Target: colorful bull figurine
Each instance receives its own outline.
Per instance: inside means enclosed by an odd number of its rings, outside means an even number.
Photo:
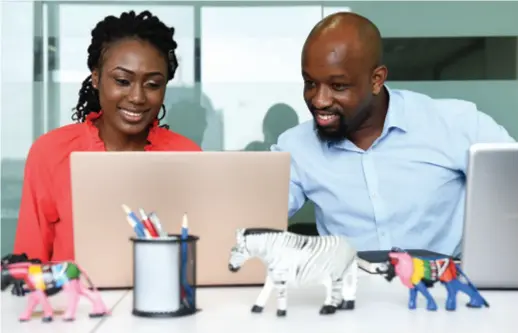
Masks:
[[[435,258],[414,257],[402,250],[394,247],[389,254],[389,261],[385,270],[378,269],[378,273],[382,274],[389,282],[397,275],[403,284],[410,289],[408,305],[409,309],[415,309],[417,293],[419,292],[427,299],[427,309],[431,311],[437,310],[436,302],[427,289],[439,282],[444,285],[447,291],[446,310],[451,311],[456,311],[456,293],[460,291],[471,297],[466,306],[472,308],[490,307],[489,305],[476,288],[469,280],[457,264],[454,263],[453,258],[447,256]],[[466,284],[460,281],[461,275],[466,280]]]
[[[9,264],[24,262],[29,262],[37,264],[41,264],[41,260],[35,258],[29,259],[25,253],[20,254],[9,254],[3,257],[1,262],[3,266]],[[12,283],[13,287],[12,290],[12,294],[16,296],[25,296],[30,291],[25,284],[23,280],[16,280]],[[48,296],[52,296],[58,293],[62,290],[58,288],[47,288],[44,293]]]
[[[53,311],[47,296],[55,294],[60,291],[64,291],[68,294],[69,302],[64,315],[64,321],[74,321],[75,315],[80,295],[85,297],[93,304],[93,311],[89,317],[101,317],[110,314],[102,300],[100,294],[92,283],[87,275],[76,263],[69,261],[44,264],[27,261],[25,262],[8,263],[2,262],[1,285],[0,289],[3,291],[12,284],[14,284],[22,282],[28,289],[28,302],[25,310],[18,320],[23,321],[29,321],[37,304],[41,304],[43,311],[42,322],[51,322],[53,318]],[[83,275],[92,289],[91,291],[80,279]],[[47,292],[53,290],[52,294]]]

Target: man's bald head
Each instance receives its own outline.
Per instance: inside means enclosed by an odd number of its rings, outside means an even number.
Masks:
[[[308,36],[304,45],[304,49],[315,43],[322,42],[339,45],[341,44],[349,50],[349,52],[354,52],[356,56],[368,61],[368,66],[372,69],[382,64],[382,40],[380,32],[373,22],[364,17],[354,13],[348,12],[339,12],[330,15],[324,18],[313,28]]]
[[[382,63],[382,40],[378,29],[371,21],[357,14],[340,12],[326,17],[315,26],[310,33],[303,47],[301,63],[302,75],[304,82],[304,98],[308,107],[314,118],[317,131],[320,138],[327,141],[339,141],[352,136],[362,135],[362,129],[369,128],[375,113],[379,120],[383,115],[385,92],[383,88],[388,73],[387,69]],[[375,130],[378,130],[379,122],[375,122]]]

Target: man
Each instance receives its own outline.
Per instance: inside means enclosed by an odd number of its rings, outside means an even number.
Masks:
[[[290,218],[309,198],[314,204],[319,234],[341,234],[349,237],[359,250],[387,250],[394,246],[405,248],[419,248],[451,255],[459,255],[462,234],[466,168],[469,146],[479,142],[514,142],[513,138],[489,116],[479,111],[474,103],[458,100],[438,100],[415,92],[390,89],[384,84],[389,70],[382,64],[382,40],[377,27],[364,17],[350,13],[337,13],[325,18],[313,28],[304,44],[302,54],[302,74],[304,81],[304,99],[314,119],[290,129],[281,135],[272,151],[290,151],[292,158],[289,209]]]

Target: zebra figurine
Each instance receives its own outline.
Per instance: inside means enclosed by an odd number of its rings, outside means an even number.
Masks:
[[[320,310],[320,315],[334,314],[337,309],[350,310],[354,309],[355,305],[357,282],[357,252],[345,238],[340,236],[304,236],[282,230],[258,228],[241,228],[236,230],[236,244],[232,247],[228,266],[230,271],[237,272],[249,258],[258,257],[267,267],[266,281],[251,310],[254,313],[261,313],[273,289],[277,291],[277,316],[286,316],[287,310],[287,285],[300,286],[313,283],[325,285],[326,295],[324,303]]]

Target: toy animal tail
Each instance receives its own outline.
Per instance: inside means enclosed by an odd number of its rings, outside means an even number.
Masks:
[[[92,288],[92,290],[96,292],[98,291],[96,287],[92,282],[90,278],[86,272],[86,271],[82,269],[82,267],[76,263],[75,264],[81,273],[81,275],[83,275],[87,281],[88,285]]]
[[[459,275],[463,276],[466,281],[471,288],[480,296],[483,301],[485,306],[489,308],[489,304],[488,303],[480,293],[476,287],[470,280],[460,267],[460,265],[459,264],[455,264],[457,271],[461,274]]]

